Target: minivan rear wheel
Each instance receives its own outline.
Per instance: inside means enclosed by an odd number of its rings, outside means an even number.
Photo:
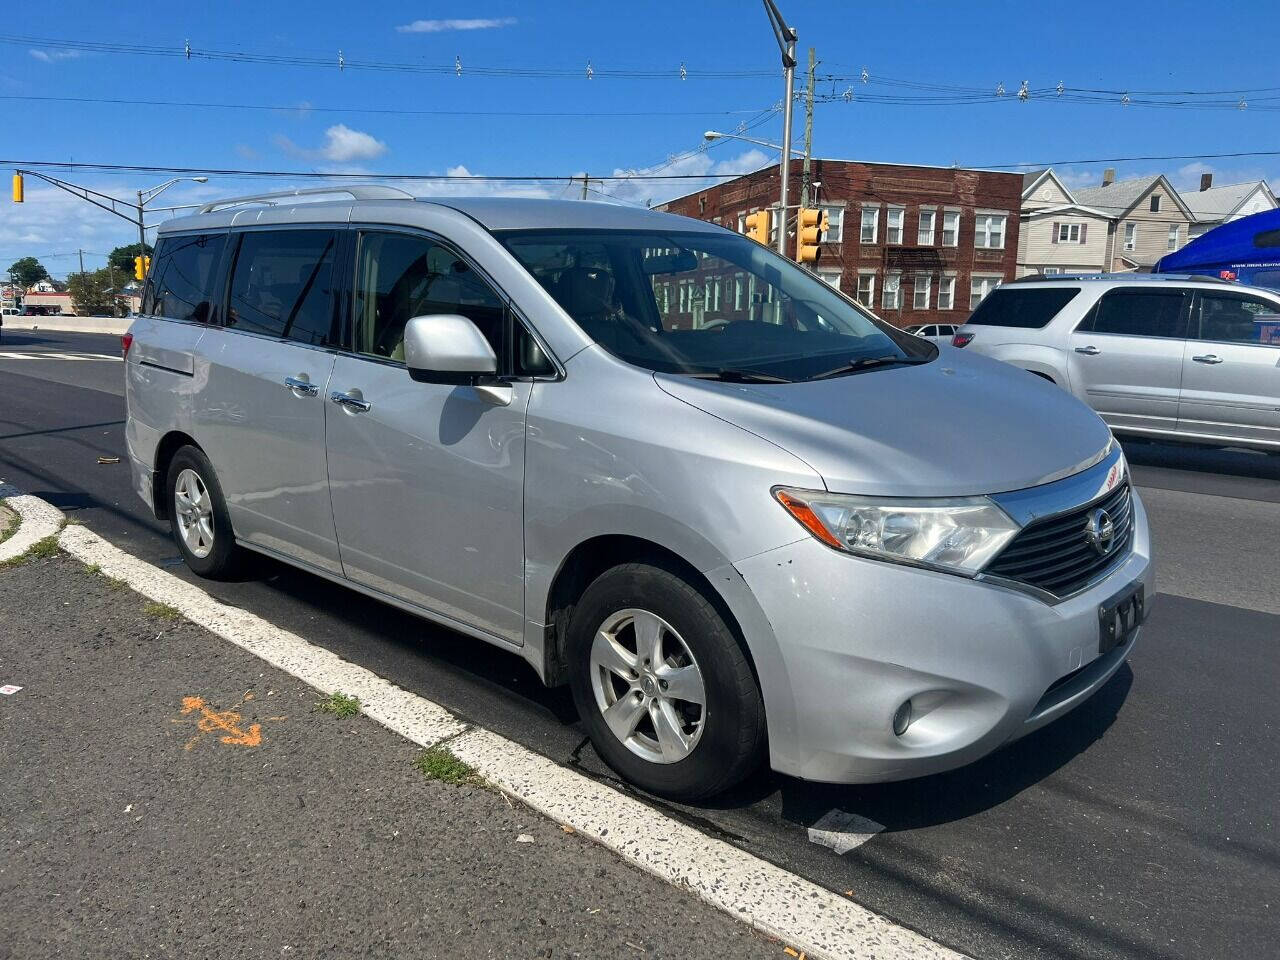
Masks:
[[[166,500],[173,537],[187,566],[201,576],[214,579],[225,578],[235,574],[242,560],[242,553],[235,543],[223,495],[211,463],[199,448],[189,445],[179,448],[170,463],[166,478]]]
[[[765,726],[762,698],[743,649],[719,612],[699,590],[673,571],[646,563],[630,563],[608,570],[589,585],[574,609],[567,631],[571,689],[580,715],[599,755],[621,776],[653,794],[688,802],[722,792],[742,780],[757,766],[764,752]]]

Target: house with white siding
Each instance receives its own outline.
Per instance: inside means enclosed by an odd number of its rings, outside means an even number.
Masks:
[[[1165,176],[1161,174],[1116,182],[1114,170],[1104,171],[1102,186],[1074,190],[1074,196],[1079,203],[1103,213],[1109,218],[1106,254],[1107,269],[1114,272],[1137,271],[1148,272],[1161,257],[1180,248],[1188,241],[1191,225],[1197,220],[1193,213]]]
[[[1110,218],[1106,212],[1080,203],[1070,190],[1050,168],[1024,174],[1020,224],[1017,275],[1050,275],[1060,273],[1095,273],[1107,271],[1109,263],[1108,251]]]
[[[1190,237],[1195,237],[1226,222],[1277,207],[1277,199],[1264,179],[1214,187],[1212,183],[1212,174],[1202,174],[1199,191],[1183,193],[1183,198],[1195,217],[1190,229]]]

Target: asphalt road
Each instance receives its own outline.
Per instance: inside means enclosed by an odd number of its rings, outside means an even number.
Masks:
[[[819,786],[764,773],[715,805],[665,810],[978,958],[1217,958],[1273,955],[1280,907],[1280,842],[1276,824],[1280,713],[1280,604],[1275,586],[1280,540],[1280,459],[1247,452],[1126,443],[1136,482],[1151,514],[1160,573],[1152,616],[1129,663],[1102,692],[1066,718],[978,763],[947,775],[873,788]],[[582,736],[569,696],[544,689],[519,659],[281,565],[265,561],[244,582],[200,584],[218,599],[245,607],[472,720],[597,777],[610,777]],[[9,357],[9,353],[118,353],[115,338],[13,333],[0,346],[0,478],[47,498],[118,545],[189,578],[163,528],[130,491],[127,464],[98,465],[98,456],[124,456],[122,374],[119,362]],[[843,857],[809,840],[808,828],[834,810],[870,818],[885,829]]]

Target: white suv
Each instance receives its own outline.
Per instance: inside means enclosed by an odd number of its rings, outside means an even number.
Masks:
[[[1006,361],[1056,383],[1091,405],[1116,432],[1280,451],[1280,295],[1273,291],[1202,277],[1168,275],[1102,275],[1025,278],[1003,285],[988,295],[954,337],[951,344]]]

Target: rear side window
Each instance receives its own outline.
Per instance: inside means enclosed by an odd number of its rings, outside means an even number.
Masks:
[[[1023,289],[1004,287],[992,291],[978,306],[968,320],[968,324],[1035,329],[1043,328],[1070,302],[1080,293],[1080,287],[1055,287]]]
[[[237,330],[322,346],[334,345],[336,328],[333,291],[336,232],[329,230],[250,231],[242,235],[235,259],[230,286],[226,324]]]
[[[1274,303],[1241,293],[1215,292],[1201,292],[1198,298],[1198,340],[1248,344],[1280,344],[1280,311]]]
[[[1104,294],[1089,315],[1080,325],[1078,330],[1121,335],[1172,338],[1180,339],[1186,337],[1185,306],[1186,295],[1179,291],[1156,291],[1118,289]]]
[[[226,240],[225,234],[211,235],[160,237],[141,312],[167,318],[200,323],[210,322],[214,303],[213,286],[218,265]]]

